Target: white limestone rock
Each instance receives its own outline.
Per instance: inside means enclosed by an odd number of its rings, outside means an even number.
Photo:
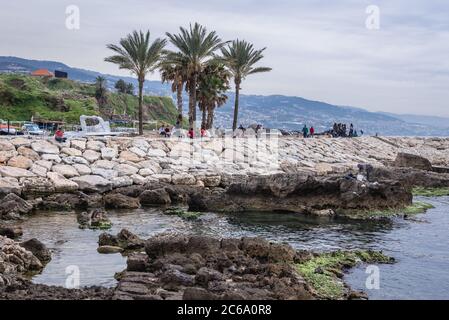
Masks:
[[[75,177],[80,176],[80,175],[76,169],[73,166],[69,165],[65,165],[57,164],[59,165],[55,165],[52,167],[52,171],[58,173],[63,176],[67,178],[71,178]]]
[[[123,176],[119,177],[116,177],[110,180],[113,186],[113,188],[119,188],[131,186],[133,185],[133,180],[131,177],[127,176]]]
[[[81,157],[82,155],[82,151],[79,150],[74,148],[62,148],[61,151],[62,154],[65,154],[69,156],[76,157]]]
[[[92,170],[92,174],[95,175],[103,177],[105,179],[110,180],[116,177],[118,177],[118,172],[114,170],[110,170],[97,167],[93,167]]]
[[[112,170],[117,164],[117,163],[112,161],[106,160],[99,160],[95,162],[92,167],[95,168],[99,168],[103,169]]]
[[[44,167],[39,165],[36,163],[34,163],[30,169],[31,172],[40,177],[46,177],[47,175],[48,169]]]
[[[52,182],[54,187],[57,192],[70,192],[78,190],[78,184],[72,181],[65,178],[62,174],[55,172],[48,172],[47,175],[48,179]]]
[[[83,153],[83,157],[90,163],[92,163],[100,159],[101,158],[101,154],[98,152],[91,150],[87,150]]]
[[[73,178],[71,179],[72,181],[77,183],[79,187],[80,190],[88,192],[96,192],[103,193],[112,190],[112,183],[108,180],[104,179],[103,177],[95,175],[85,175],[87,176],[82,176]]]
[[[6,195],[11,193],[20,194],[22,189],[19,183],[18,179],[10,177],[4,177],[0,178],[0,194]]]
[[[85,151],[86,147],[86,140],[71,140],[71,148],[73,148],[82,151],[82,152]]]
[[[129,151],[122,151],[120,154],[120,159],[124,161],[128,161],[137,163],[138,162],[142,161],[142,158],[137,155],[136,153]]]
[[[195,185],[196,183],[196,179],[193,175],[184,173],[180,173],[182,174],[176,174],[172,176],[172,183],[175,185]]]
[[[24,137],[19,137],[11,140],[9,141],[17,148],[24,146],[22,147],[30,147],[31,145],[31,139],[23,138]]]
[[[18,147],[17,151],[19,155],[23,156],[33,161],[37,161],[41,159],[40,158],[39,154],[30,148],[23,146],[19,147]]]
[[[31,143],[31,148],[36,152],[40,154],[59,154],[59,147],[49,142],[44,140],[39,140],[41,141],[35,141]]]
[[[105,147],[105,144],[103,142],[96,140],[89,140],[86,145],[86,148],[89,150],[91,150],[99,152],[101,151],[101,149]]]
[[[38,160],[40,161],[36,161],[35,164],[43,167],[47,169],[47,171],[50,171],[53,165],[53,162],[45,160]]]
[[[25,169],[29,169],[33,165],[33,161],[23,156],[19,155],[20,156],[12,157],[8,162],[8,166]]]
[[[75,164],[72,166],[76,169],[80,176],[89,175],[93,172],[92,171],[90,167],[86,165],[82,164]]]
[[[36,175],[33,173],[25,169],[12,167],[8,166],[0,166],[0,175],[4,177],[20,178],[23,177],[33,177]]]
[[[79,164],[89,165],[89,162],[85,159],[82,157],[73,156],[69,156],[69,157],[62,158],[62,161],[66,164],[70,165]]]
[[[114,170],[118,172],[118,175],[119,177],[124,176],[130,176],[138,173],[139,171],[139,169],[133,166],[126,164],[120,164],[116,166],[115,165]]]
[[[58,164],[62,162],[62,160],[60,156],[55,154],[43,154],[42,153],[41,158],[46,161],[50,161]]]
[[[110,160],[108,161],[115,159],[118,155],[118,153],[116,149],[112,148],[102,148],[101,151],[101,155],[102,159],[106,160]]]
[[[0,139],[0,151],[15,151],[16,149],[14,145],[10,142],[6,140],[2,139]]]
[[[145,178],[137,174],[135,174],[129,177],[132,179],[134,184],[137,185],[144,185],[146,184],[148,180]]]

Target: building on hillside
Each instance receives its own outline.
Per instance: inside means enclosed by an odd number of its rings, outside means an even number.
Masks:
[[[53,78],[54,76],[54,74],[48,70],[46,69],[39,69],[32,72],[31,71],[31,76],[46,78]]]
[[[56,78],[67,79],[68,77],[68,73],[63,71],[57,70],[55,70],[55,76]]]

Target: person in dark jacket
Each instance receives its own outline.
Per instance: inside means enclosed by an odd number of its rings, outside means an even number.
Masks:
[[[303,129],[302,130],[304,138],[308,138],[309,134],[309,130],[307,126],[308,125],[304,125]]]

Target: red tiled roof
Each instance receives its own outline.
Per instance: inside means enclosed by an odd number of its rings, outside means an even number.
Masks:
[[[34,71],[30,74],[33,76],[39,76],[48,77],[52,77],[54,76],[53,73],[52,73],[46,69],[40,69],[35,71]]]

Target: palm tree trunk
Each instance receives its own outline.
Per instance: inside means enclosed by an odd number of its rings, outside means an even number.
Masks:
[[[139,135],[143,135],[143,90],[144,80],[140,79],[139,80],[139,106],[138,104],[139,110],[138,109],[139,116]]]
[[[236,80],[235,83],[236,90],[235,95],[235,100],[234,115],[233,126],[233,130],[234,132],[237,128],[238,122],[239,104],[240,90],[240,81]]]
[[[202,107],[202,119],[201,128],[202,128],[206,129],[207,113],[207,105],[203,104]]]
[[[212,129],[213,126],[214,116],[215,107],[212,105],[210,105],[208,112],[206,128],[208,130]]]
[[[182,97],[183,91],[183,81],[181,80],[178,81],[177,92],[177,99],[178,115],[181,117],[183,113],[183,95]]]
[[[189,124],[190,128],[196,129],[196,113],[197,95],[196,88],[198,75],[196,74],[192,76],[192,77],[190,85],[190,90],[189,111]]]

